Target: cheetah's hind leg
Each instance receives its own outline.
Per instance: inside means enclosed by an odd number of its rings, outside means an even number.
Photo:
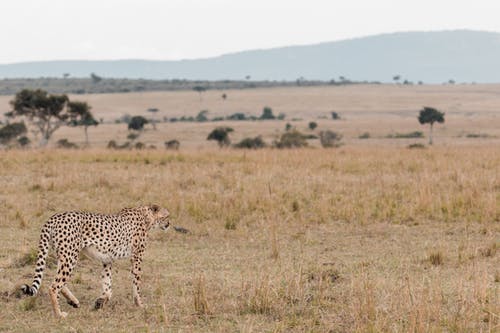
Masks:
[[[80,306],[79,300],[75,297],[67,287],[68,286],[63,286],[61,290],[62,295],[67,299],[67,303],[73,307],[75,308],[79,308]]]

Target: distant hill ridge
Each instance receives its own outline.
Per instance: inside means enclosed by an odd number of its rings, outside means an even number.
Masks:
[[[403,32],[309,45],[284,47],[264,50],[256,50],[240,52],[207,59],[168,61],[131,60],[89,61],[72,60],[62,61],[30,62],[0,65],[0,78],[15,78],[62,77],[63,73],[70,73],[71,77],[89,77],[91,72],[107,78],[154,79],[223,80],[241,80],[248,76],[253,80],[281,80],[292,81],[302,77],[308,80],[338,80],[341,75],[349,80],[391,82],[394,75],[401,75],[401,81],[406,79],[413,82],[440,83],[452,80],[459,82],[500,83],[500,33],[463,30],[453,31],[421,32]]]

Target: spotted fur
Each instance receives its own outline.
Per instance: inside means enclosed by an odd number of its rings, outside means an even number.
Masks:
[[[68,303],[75,308],[79,308],[79,301],[69,290],[66,285],[79,258],[79,254],[83,253],[100,261],[103,266],[101,276],[103,293],[95,300],[95,308],[100,309],[110,298],[112,293],[111,286],[111,270],[113,262],[117,259],[130,257],[132,266],[134,303],[142,308],[140,293],[142,257],[147,243],[147,233],[153,227],[158,226],[162,229],[167,229],[170,223],[168,210],[155,205],[127,208],[114,215],[109,215],[84,212],[65,212],[54,215],[43,226],[41,232],[38,255],[32,286],[24,285],[21,288],[24,294],[32,296],[36,295],[40,287],[50,246],[54,248],[58,259],[57,274],[49,289],[51,300],[56,317],[66,317],[66,313],[60,310],[58,299],[60,292],[66,298]]]

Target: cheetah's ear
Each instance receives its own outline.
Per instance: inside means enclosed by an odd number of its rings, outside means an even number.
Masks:
[[[153,213],[157,213],[160,209],[160,207],[158,205],[154,204],[150,206],[152,207],[151,208],[153,212]]]

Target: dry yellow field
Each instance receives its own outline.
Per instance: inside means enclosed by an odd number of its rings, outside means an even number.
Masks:
[[[404,148],[347,146],[333,150],[315,149],[243,151],[228,150],[187,151],[178,153],[155,151],[7,151],[1,153],[0,185],[2,189],[0,200],[0,331],[13,332],[49,331],[108,332],[152,331],[157,332],[291,332],[442,332],[494,332],[499,330],[499,296],[500,276],[498,254],[500,227],[500,155],[496,146],[478,145],[461,147],[439,147],[417,151]],[[79,310],[62,305],[69,315],[66,320],[53,320],[47,289],[54,274],[54,267],[48,268],[39,297],[18,299],[16,292],[20,284],[29,281],[34,268],[33,258],[41,225],[54,212],[75,209],[113,213],[124,207],[150,202],[161,203],[172,211],[175,223],[191,230],[190,234],[154,231],[145,257],[143,294],[148,307],[144,310],[133,307],[128,261],[119,262],[114,269],[114,295],[105,310],[92,311],[93,300],[100,294],[99,264],[82,258],[69,286],[83,305]]]
[[[287,122],[304,132],[309,133],[307,128],[310,121],[316,121],[319,125],[316,131],[330,129],[342,134],[346,144],[366,144],[406,146],[409,140],[388,140],[384,138],[389,134],[422,131],[427,135],[428,128],[419,124],[417,120],[418,111],[424,106],[431,106],[445,112],[446,123],[435,125],[436,142],[446,144],[460,144],[481,141],[500,144],[500,85],[405,86],[391,85],[354,85],[350,86],[307,87],[212,91],[204,92],[201,101],[198,93],[191,91],[81,95],[70,96],[71,99],[87,101],[91,106],[96,119],[103,119],[105,123],[89,130],[90,140],[93,147],[105,147],[109,140],[125,142],[127,134],[126,124],[114,124],[114,121],[125,115],[141,115],[152,118],[146,110],[153,107],[160,110],[154,117],[158,119],[187,116],[196,116],[200,110],[209,110],[209,118],[229,115],[238,112],[259,116],[264,106],[270,106],[275,114],[284,113],[287,118],[283,121],[180,123],[160,123],[156,132],[149,127],[138,140],[162,148],[165,141],[173,139],[179,140],[182,148],[200,148],[215,147],[215,143],[206,141],[207,134],[216,126],[226,124],[234,128],[235,132],[231,134],[232,141],[236,142],[247,136],[262,135],[266,142],[271,143],[283,131]],[[55,132],[52,144],[63,137],[80,144],[84,141],[83,129],[66,127]],[[12,96],[0,96],[0,114],[7,113]],[[485,134],[491,137],[486,139],[465,139],[466,134]],[[337,111],[343,119],[339,121],[330,120],[331,111]],[[370,133],[371,139],[361,141],[357,137],[366,132]],[[225,101],[220,97],[224,92],[229,97]],[[318,146],[318,142],[311,140],[311,145]]]
[[[33,149],[0,151],[0,332],[439,332],[500,332],[500,112],[500,85],[466,86],[351,86],[228,91],[228,101],[220,99],[222,92],[206,91],[201,102],[196,92],[185,92],[74,96],[89,101],[97,118],[104,118],[105,123],[89,130],[92,148],[81,150]],[[113,269],[113,297],[104,309],[97,311],[91,309],[100,292],[100,265],[82,256],[69,285],[83,306],[76,310],[62,302],[62,310],[69,313],[65,320],[53,319],[47,289],[55,275],[52,257],[37,298],[19,298],[19,285],[31,281],[41,225],[55,212],[77,210],[112,213],[124,207],[157,202],[172,211],[174,224],[188,228],[190,233],[152,231],[144,259],[143,297],[147,307],[140,310],[133,305],[129,261],[116,262]],[[240,112],[258,115],[266,104],[289,120],[258,122],[163,123],[141,135],[141,141],[162,147],[164,140],[180,139],[181,150],[108,150],[103,148],[109,140],[125,141],[126,125],[112,122],[124,114],[145,114],[148,107],[159,107],[159,117],[195,116],[201,109],[210,109],[210,117]],[[318,130],[332,129],[344,135],[344,145],[336,149],[323,149],[312,139],[312,148],[285,150],[267,148],[256,151],[218,148],[205,137],[218,124],[234,126],[233,141],[260,134],[270,143],[293,117],[303,119],[291,123],[306,134],[308,121],[318,121]],[[428,130],[417,122],[418,109],[427,104],[446,112],[446,124],[436,126],[435,146],[424,149],[406,149],[407,144],[427,139],[387,139],[387,134]],[[51,140],[62,138],[83,142],[82,129],[61,128]],[[317,119],[333,111],[340,113],[342,120]],[[7,111],[10,97],[0,97],[0,113]],[[468,134],[488,134],[487,138],[466,138]],[[364,131],[371,134],[370,140],[357,139]]]

